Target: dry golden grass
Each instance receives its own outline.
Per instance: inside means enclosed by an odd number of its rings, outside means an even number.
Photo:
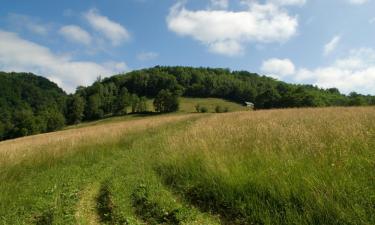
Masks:
[[[146,130],[154,128],[160,125],[187,119],[195,115],[169,115],[165,116],[159,116],[128,121],[108,123],[75,129],[66,130],[31,136],[0,142],[0,165],[8,165],[20,163],[24,159],[29,159],[33,156],[43,154],[54,157],[62,156],[70,151],[74,151],[78,147],[89,145],[93,146],[97,144],[110,143],[118,139],[127,134]]]
[[[375,166],[375,107],[370,107],[351,108],[290,109],[218,114],[200,119],[188,129],[182,130],[168,137],[165,146],[166,151],[161,158],[160,173],[170,185],[185,196],[201,205],[226,216],[230,220],[238,219],[239,214],[242,221],[233,224],[250,224],[254,221],[260,221],[259,224],[374,224],[375,182],[374,170]]]
[[[233,152],[241,151],[241,155],[244,151],[258,152],[271,152],[287,154],[297,153],[290,150],[296,150],[300,154],[310,154],[318,156],[326,153],[326,151],[334,151],[340,148],[340,154],[345,154],[347,151],[356,150],[350,147],[350,143],[355,140],[364,145],[368,144],[371,137],[375,137],[375,107],[364,107],[362,108],[340,108],[296,109],[270,110],[227,113],[229,114],[215,114],[208,118],[201,119],[192,125],[188,130],[170,137],[167,145],[174,150],[179,149],[182,151],[187,148],[191,151],[203,151],[216,153],[220,150]]]

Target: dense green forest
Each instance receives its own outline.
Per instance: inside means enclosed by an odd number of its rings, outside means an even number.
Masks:
[[[375,105],[375,97],[362,95],[353,92],[348,95],[341,94],[337,88],[322,89],[312,85],[302,85],[290,84],[267,77],[245,71],[232,71],[224,69],[181,67],[167,67],[157,66],[152,68],[139,70],[102,79],[98,78],[90,87],[78,87],[76,93],[67,95],[55,84],[42,77],[27,73],[0,73],[0,140],[12,138],[60,129],[66,124],[76,124],[82,121],[94,120],[115,115],[123,115],[129,113],[137,113],[149,111],[146,103],[147,99],[154,99],[155,110],[161,112],[172,112],[178,110],[178,96],[195,97],[215,97],[241,103],[245,101],[254,102],[256,109],[262,109],[296,107],[352,106],[367,105]]]
[[[0,72],[0,140],[7,139],[56,130],[62,128],[65,124],[64,110],[66,102],[66,93],[54,83],[45,78],[28,73],[8,73]]]

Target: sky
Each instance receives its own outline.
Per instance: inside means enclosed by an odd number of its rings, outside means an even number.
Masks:
[[[375,0],[108,0],[104,1],[94,0],[68,0],[60,1],[38,0],[29,1],[19,0],[0,0],[0,71],[32,72],[52,80],[69,93],[73,93],[78,85],[88,86],[99,76],[103,77],[158,65],[173,66],[216,67],[251,71],[290,83],[311,84],[324,88],[336,87],[345,94],[352,92],[375,95]]]

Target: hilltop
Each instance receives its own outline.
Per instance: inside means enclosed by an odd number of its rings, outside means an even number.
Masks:
[[[179,101],[180,97],[197,98],[212,98],[221,99],[242,105],[245,101],[254,103],[256,109],[340,106],[354,106],[375,105],[375,96],[366,96],[355,93],[348,95],[342,94],[335,88],[324,89],[309,85],[290,84],[267,77],[245,71],[231,71],[227,69],[180,67],[167,67],[157,66],[152,68],[133,71],[125,74],[116,75],[105,79],[98,78],[93,84],[87,87],[78,87],[75,93],[67,95],[54,83],[44,78],[28,73],[1,73],[0,120],[0,140],[53,131],[61,129],[66,125],[71,125],[116,116],[138,113],[146,114],[155,111],[159,113],[174,112],[179,110]],[[212,107],[225,107],[218,104]],[[190,103],[195,105],[200,103]]]

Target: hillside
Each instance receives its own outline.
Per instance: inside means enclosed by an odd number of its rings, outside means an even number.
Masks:
[[[54,83],[42,77],[27,73],[0,73],[0,141],[13,138],[58,130],[67,125],[76,125],[82,122],[94,121],[106,118],[131,114],[150,114],[155,111],[159,113],[182,112],[195,112],[195,106],[200,105],[203,111],[213,112],[216,107],[223,111],[237,111],[245,101],[254,103],[256,109],[340,106],[366,106],[375,104],[375,97],[361,95],[354,92],[348,95],[344,95],[335,88],[324,89],[309,85],[290,84],[267,77],[245,71],[231,71],[227,69],[180,67],[165,67],[157,66],[152,68],[133,71],[103,79],[99,78],[89,87],[78,87],[74,94],[67,95]],[[204,107],[204,99],[211,101],[208,105]]]
[[[294,109],[236,112],[221,114],[173,114],[134,118],[122,121],[109,121],[84,127],[0,142],[0,216],[2,224],[299,224],[375,224],[375,218],[375,187],[373,169],[375,161],[375,108],[371,107],[351,108]]]
[[[8,73],[0,72],[0,140],[55,130],[64,126],[65,120],[63,115],[63,111],[65,107],[65,100],[66,96],[65,92],[54,83],[43,77],[28,73]]]

